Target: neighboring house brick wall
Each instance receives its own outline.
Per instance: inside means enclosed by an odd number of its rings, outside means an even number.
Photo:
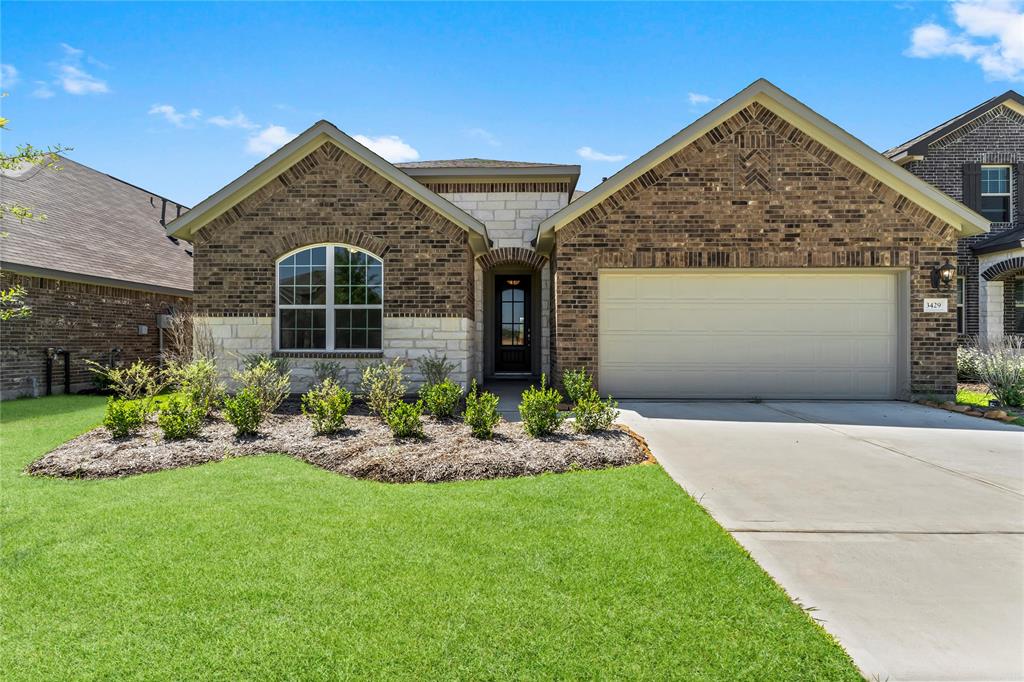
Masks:
[[[563,369],[584,366],[596,373],[598,358],[598,272],[600,268],[901,268],[910,272],[910,379],[912,392],[950,396],[955,390],[955,299],[950,291],[948,314],[923,314],[923,298],[941,295],[931,289],[930,269],[947,258],[956,261],[956,230],[864,173],[761,106],[754,103],[556,232],[554,255],[554,325],[552,371],[557,377]]]
[[[1024,116],[1002,105],[946,137],[932,143],[924,159],[907,163],[904,167],[911,172],[957,200],[963,200],[963,165],[967,163],[1006,164],[1013,166],[1013,207],[1010,215],[1019,216],[1018,203],[1024,194],[1024,180],[1017,171],[1016,163],[1024,160]],[[965,337],[977,336],[979,332],[979,276],[978,259],[970,248],[983,239],[1019,227],[1019,222],[992,223],[989,234],[960,239],[958,243],[958,270],[965,279]],[[1013,330],[1012,325],[1005,330],[1023,332],[1024,330]]]
[[[384,260],[384,356],[413,359],[434,350],[447,353],[458,365],[457,378],[464,383],[471,373],[470,348],[475,334],[474,260],[465,231],[332,144],[327,142],[277,178],[201,229],[194,240],[195,304],[197,314],[204,317],[218,340],[222,373],[227,375],[245,354],[272,351],[275,308],[275,270],[277,258],[297,248],[318,243],[341,243],[359,246]],[[367,356],[313,354],[294,353],[294,390],[304,390],[315,362],[332,358],[348,369],[348,380]]]
[[[175,310],[186,310],[191,306],[188,298],[92,284],[28,276],[5,272],[1,277],[4,289],[18,283],[27,290],[26,303],[32,308],[30,317],[0,322],[0,393],[4,399],[45,393],[45,356],[48,348],[62,348],[71,351],[72,391],[90,388],[94,382],[85,360],[93,360],[107,366],[113,360],[125,364],[141,359],[154,363],[159,362],[159,332],[157,328],[157,315]],[[53,392],[62,393],[64,389],[63,357],[55,361],[53,376]],[[138,325],[146,325],[149,333],[139,336]],[[119,348],[121,353],[112,355],[114,348]]]

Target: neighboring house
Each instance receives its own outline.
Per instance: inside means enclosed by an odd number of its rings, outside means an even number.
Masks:
[[[953,284],[933,281],[944,262],[956,260],[957,239],[985,234],[988,221],[876,152],[764,80],[759,80],[571,203],[579,167],[475,160],[392,165],[323,120],[168,226],[168,234],[193,242],[195,251],[195,313],[212,327],[225,373],[251,352],[291,357],[297,391],[309,384],[314,363],[330,358],[344,365],[351,384],[366,359],[442,352],[457,363],[456,380],[551,374],[582,366],[594,373],[601,391],[623,397],[720,398],[900,398],[914,394],[948,396],[955,391],[956,314]]]
[[[0,202],[26,206],[46,219],[20,221],[8,215],[0,227],[9,234],[0,240],[0,266],[4,288],[18,283],[27,290],[26,302],[31,308],[31,316],[0,323],[0,393],[4,399],[26,395],[41,395],[46,392],[48,357],[52,360],[52,391],[64,391],[64,357],[54,352],[62,350],[69,354],[73,392],[93,385],[85,360],[95,360],[104,364],[159,359],[160,339],[157,316],[188,307],[192,288],[191,247],[165,235],[164,224],[184,211],[186,207],[66,158],[60,158],[57,170],[34,166],[0,174]]]
[[[962,238],[958,245],[958,330],[962,343],[977,337],[990,338],[1010,334],[1024,334],[1024,203],[1021,199],[1024,194],[1024,97],[1011,89],[885,153],[887,157],[969,207],[978,211],[991,221],[990,234]]]

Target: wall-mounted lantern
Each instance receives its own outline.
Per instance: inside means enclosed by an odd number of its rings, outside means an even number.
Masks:
[[[956,276],[956,267],[950,263],[949,259],[946,259],[943,265],[933,268],[931,274],[931,284],[934,289],[939,289],[940,286],[948,289]]]

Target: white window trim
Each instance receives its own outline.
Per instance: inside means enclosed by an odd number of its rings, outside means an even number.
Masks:
[[[966,277],[962,276],[956,277],[957,287],[956,307],[958,314],[959,325],[957,331],[958,334],[965,334],[967,322],[966,317]]]
[[[273,325],[273,348],[275,352],[296,354],[313,353],[378,354],[382,352],[385,344],[383,317],[383,301],[386,289],[384,261],[381,257],[365,249],[344,243],[331,242],[310,244],[294,249],[278,257],[274,263],[274,287],[275,313]],[[381,303],[377,305],[369,304],[354,304],[334,305],[334,247],[344,248],[352,252],[363,252],[381,264]],[[320,247],[326,247],[326,303],[322,305],[312,305],[280,304],[280,265],[282,261],[297,253]],[[335,311],[339,309],[361,309],[366,310],[377,309],[381,311],[381,346],[377,348],[334,348],[335,323]],[[280,314],[282,309],[287,310],[315,309],[325,309],[325,338],[326,348],[292,349],[281,349],[280,344]]]
[[[981,197],[991,196],[1002,197],[1008,197],[1007,220],[1002,222],[1013,222],[1014,201],[1013,196],[1013,166],[1006,164],[981,164],[982,175],[985,169],[991,169],[1002,168],[1007,170],[1007,192],[980,192]]]

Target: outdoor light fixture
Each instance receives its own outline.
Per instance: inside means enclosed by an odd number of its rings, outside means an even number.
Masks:
[[[933,288],[937,289],[941,286],[948,288],[956,276],[956,268],[947,258],[942,266],[933,268],[931,274],[931,283]]]

